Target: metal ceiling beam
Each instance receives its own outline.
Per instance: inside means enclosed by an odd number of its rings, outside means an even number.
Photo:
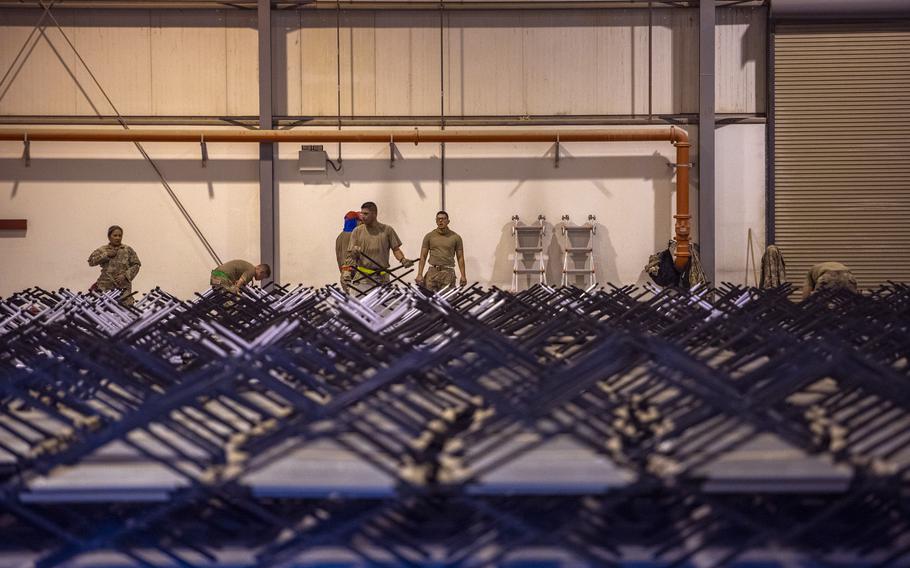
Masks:
[[[693,125],[698,124],[698,113],[654,115],[650,118],[639,115],[494,115],[445,117],[446,127],[507,127],[562,126],[589,125],[594,126]],[[199,116],[123,116],[124,120],[133,125],[192,126],[235,126],[255,129],[258,125],[258,116]],[[119,124],[116,117],[79,115],[0,115],[0,125],[112,125]],[[387,116],[350,116],[341,118],[341,127],[387,127],[406,126],[435,127],[440,126],[439,116],[405,115]],[[287,127],[311,127],[338,126],[338,116],[289,116],[273,115],[273,123],[276,128]],[[717,124],[766,124],[765,113],[716,113]]]
[[[552,10],[648,9],[648,0],[576,0],[556,1],[552,0],[528,1],[492,0],[488,2],[475,0],[434,2],[422,0],[412,2],[391,0],[387,1],[350,1],[334,2],[326,0],[311,1],[303,0],[298,1],[278,0],[271,3],[272,9],[277,10],[301,9],[305,10],[378,11],[418,11],[422,10],[467,11]],[[251,0],[243,0],[236,2],[221,0],[59,0],[56,4],[57,8],[105,9],[235,9],[258,10],[258,2]],[[664,9],[683,8],[696,8],[700,3],[696,0],[686,1],[652,0],[654,8]],[[0,8],[20,8],[29,7],[40,8],[40,0],[0,0]],[[728,2],[719,2],[716,7],[755,7],[767,5],[767,0],[732,0]]]
[[[267,138],[262,138],[259,143],[260,211],[260,262],[271,265],[271,280],[280,283],[279,228],[279,196],[275,181],[275,164],[277,156],[277,144]],[[259,70],[259,132],[273,130],[271,47],[271,0],[258,0],[257,20],[258,24]]]
[[[716,226],[715,219],[716,207],[715,180],[715,0],[702,0],[699,10],[699,101],[698,170],[699,174],[698,225],[699,233],[698,237],[701,265],[709,282],[716,283]]]

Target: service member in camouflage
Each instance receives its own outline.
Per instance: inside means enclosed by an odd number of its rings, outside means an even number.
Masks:
[[[437,292],[447,287],[455,285],[456,277],[454,266],[456,257],[461,275],[459,284],[464,287],[467,283],[465,267],[463,242],[461,236],[448,228],[449,217],[446,211],[439,211],[436,215],[437,228],[426,234],[423,240],[416,282],[433,292]],[[424,277],[424,268],[429,258],[429,268]]]
[[[353,267],[342,275],[346,285],[371,284],[376,277],[384,284],[390,280],[388,270],[390,265],[389,256],[390,251],[404,267],[411,267],[415,261],[407,259],[401,249],[402,243],[394,228],[377,221],[378,208],[374,202],[365,202],[361,208],[362,224],[353,229],[344,265]],[[360,273],[355,278],[355,272]]]
[[[842,289],[857,293],[857,283],[855,277],[846,265],[838,262],[825,262],[814,265],[810,268],[805,279],[802,291],[803,300],[807,298],[815,291],[822,290]]]
[[[121,227],[114,225],[109,228],[107,232],[109,243],[93,251],[88,259],[89,266],[101,266],[101,274],[91,288],[93,290],[105,291],[117,289],[122,292],[118,300],[122,305],[132,305],[135,300],[132,295],[131,283],[138,273],[141,265],[138,255],[130,246],[122,244],[123,231]]]
[[[344,292],[348,292],[348,285],[345,279],[345,273],[355,268],[345,264],[345,260],[350,243],[351,235],[354,230],[361,222],[361,213],[358,211],[348,211],[344,217],[344,222],[343,229],[336,238],[335,246],[336,258],[337,263],[340,273],[340,282]]]
[[[260,264],[256,266],[244,260],[232,260],[222,264],[212,271],[210,283],[213,288],[222,289],[235,294],[239,293],[239,290],[254,279],[262,280],[271,276],[271,270],[269,264]]]

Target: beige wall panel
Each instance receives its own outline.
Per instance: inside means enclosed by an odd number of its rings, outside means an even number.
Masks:
[[[222,115],[227,113],[227,99],[226,42],[225,17],[222,11],[206,12],[187,11],[151,11],[153,113],[157,115]]]
[[[272,14],[272,92],[273,115],[280,116],[298,116],[302,114],[302,46],[301,11],[279,11]],[[258,42],[257,44],[257,66],[258,64]],[[258,70],[256,84],[258,91]],[[258,116],[258,106],[255,114]]]
[[[640,10],[608,10],[598,13],[596,41],[597,59],[596,114],[616,114],[621,115],[646,114],[648,107],[648,92],[647,56],[648,42],[647,13]]]
[[[32,36],[16,64],[0,86],[0,114],[23,115],[56,114],[74,114],[76,106],[77,89],[72,77],[76,69],[76,59],[74,53],[49,17],[43,22],[47,25]],[[36,10],[1,10],[0,15],[0,71],[5,75],[40,17],[40,12]],[[73,11],[55,11],[55,18],[70,36],[73,17]]]
[[[529,114],[596,114],[597,58],[596,42],[597,32],[595,27],[596,17],[594,12],[528,12],[521,15],[524,39],[524,64],[527,93],[527,108]]]
[[[338,111],[337,92],[338,68],[336,33],[336,14],[325,11],[302,12],[301,54],[302,76],[302,114],[310,116],[327,116],[336,115]]]
[[[75,21],[71,36],[74,44],[91,71],[120,113],[124,115],[152,115],[151,92],[151,68],[150,15],[148,11],[116,11],[112,10],[86,11],[74,10]],[[87,115],[114,115],[114,111],[81,63],[76,64],[76,76],[81,86],[76,98],[76,114]]]
[[[652,61],[650,69],[648,64],[649,58],[649,38],[652,46],[652,59],[654,48],[657,44],[657,37],[653,30],[648,28],[646,15],[636,11],[631,20],[634,24],[632,50],[630,65],[633,84],[632,89],[633,99],[630,106],[633,115],[647,115],[649,112],[649,88],[651,92],[669,89],[672,75],[654,73]],[[653,94],[652,96],[650,112],[656,112],[653,107]]]
[[[493,12],[448,14],[445,35],[446,115],[600,114],[641,115],[648,113],[648,31],[646,10],[610,10],[594,12]],[[238,11],[91,11],[58,11],[58,18],[80,18],[71,35],[123,114],[255,115],[258,110],[256,15]],[[439,15],[413,12],[378,15],[369,12],[343,14],[341,35],[342,111],[344,115],[437,115],[439,111]],[[274,111],[276,115],[333,115],[336,111],[335,13],[307,13],[303,28],[301,12],[281,12],[274,16]],[[765,13],[762,9],[719,9],[716,47],[718,112],[760,112],[764,111]],[[691,9],[654,9],[653,50],[653,113],[697,112],[697,17]],[[90,114],[94,112],[57,57],[42,38],[0,102],[0,114]],[[32,9],[0,12],[0,62],[9,63],[39,14]],[[59,51],[99,110],[99,95],[62,41]]]
[[[694,113],[698,111],[698,31],[697,10],[693,9],[654,10],[654,28],[652,73],[653,71],[653,113]],[[647,51],[642,67],[647,68]]]
[[[226,16],[226,59],[227,111],[229,115],[258,115],[258,39],[256,15],[247,11],[227,11]]]
[[[445,63],[447,114],[457,116],[488,115],[527,115],[526,91],[523,73],[523,32],[521,26],[521,14],[517,12],[491,12],[487,13],[454,13],[449,15],[449,27],[446,40],[447,59]]]
[[[343,41],[342,51],[343,55],[342,68],[343,79],[342,88],[343,97],[342,104],[344,109],[350,109],[351,114],[359,116],[372,116],[377,114],[376,57],[376,32],[374,25],[376,16],[372,13],[353,13],[344,18],[349,28],[347,42]]]
[[[375,17],[375,71],[376,113],[380,115],[438,115],[440,111],[440,36],[438,14],[415,13],[377,13]]]
[[[715,50],[716,62],[715,67],[716,111],[720,113],[748,113],[765,112],[766,86],[766,17],[765,10],[760,8],[730,8],[717,11],[717,25],[715,35]]]

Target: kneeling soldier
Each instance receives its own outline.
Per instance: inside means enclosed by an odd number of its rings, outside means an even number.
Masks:
[[[256,266],[244,260],[231,260],[219,266],[215,269],[211,271],[211,276],[210,283],[213,288],[219,288],[238,295],[240,289],[254,279],[262,280],[271,276],[271,270],[268,264],[260,264]]]

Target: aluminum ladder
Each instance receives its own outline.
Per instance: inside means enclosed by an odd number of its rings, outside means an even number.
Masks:
[[[596,230],[595,223],[596,217],[590,214],[586,223],[580,226],[569,226],[569,216],[565,214],[562,218],[563,223],[561,231],[564,238],[562,273],[562,286],[568,286],[572,285],[585,289],[596,286],[597,282],[595,270],[595,240]]]
[[[545,280],[545,270],[544,247],[545,224],[546,219],[544,215],[539,215],[535,224],[527,225],[522,225],[518,215],[514,215],[512,219],[513,223],[512,234],[515,239],[515,250],[513,268],[512,290],[517,292],[522,275],[528,275],[528,285],[532,285],[531,279],[536,276],[536,283],[543,284]]]

